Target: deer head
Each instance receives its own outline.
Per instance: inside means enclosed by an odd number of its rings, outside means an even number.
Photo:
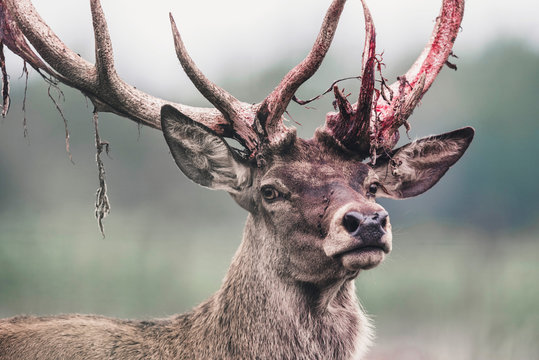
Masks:
[[[342,149],[323,129],[319,129],[313,139],[304,140],[289,133],[285,142],[266,147],[258,156],[258,162],[243,158],[213,131],[189,118],[171,106],[163,106],[162,111],[162,129],[175,161],[184,174],[201,186],[228,191],[238,204],[250,212],[253,229],[263,236],[245,237],[245,241],[253,241],[261,260],[267,259],[276,266],[276,271],[298,281],[319,284],[325,284],[355,276],[362,269],[369,269],[379,264],[391,249],[391,228],[388,213],[374,200],[378,197],[401,199],[418,195],[432,187],[463,154],[473,137],[473,129],[466,128],[442,135],[422,139],[385,154],[373,165],[363,163],[361,154]]]

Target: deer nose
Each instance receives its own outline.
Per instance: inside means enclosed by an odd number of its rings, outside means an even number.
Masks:
[[[355,237],[359,237],[365,240],[374,240],[378,239],[386,233],[385,229],[387,224],[388,215],[387,211],[383,210],[369,215],[365,215],[355,211],[351,211],[345,214],[343,218],[342,224],[349,234]]]

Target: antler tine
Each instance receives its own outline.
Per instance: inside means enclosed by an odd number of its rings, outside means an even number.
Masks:
[[[160,129],[160,110],[163,105],[170,104],[194,120],[207,126],[222,136],[231,136],[233,130],[227,120],[217,109],[192,107],[163,100],[145,93],[126,83],[117,75],[113,65],[113,53],[104,15],[99,0],[92,0],[91,4],[96,44],[96,66],[83,59],[64,44],[43,20],[37,12],[30,0],[2,0],[3,19],[12,17],[15,25],[29,41],[40,55],[51,68],[41,68],[53,77],[66,84],[79,90],[91,99],[98,111],[112,112],[156,129]],[[9,48],[14,52],[28,61],[20,49]]]
[[[358,124],[357,137],[362,145],[370,143],[370,131],[371,125],[370,121],[373,101],[375,78],[376,42],[376,34],[373,20],[365,1],[361,0],[364,14],[366,31],[364,49],[362,60],[362,73],[361,86],[356,109],[357,118],[355,122]]]
[[[361,154],[368,154],[370,149],[370,123],[373,99],[375,78],[375,55],[376,39],[375,27],[369,10],[364,0],[362,0],[365,22],[365,39],[364,50],[362,58],[362,68],[361,87],[358,100],[354,105],[350,105],[347,99],[337,86],[334,86],[335,97],[339,112],[335,113],[329,113],[326,118],[326,124],[323,130],[328,133],[344,147]]]
[[[114,54],[111,40],[105,16],[101,4],[99,0],[91,0],[90,5],[93,24],[95,44],[95,68],[97,77],[96,82],[103,89],[107,89],[109,95],[123,102],[129,102],[129,98],[122,96],[122,85],[125,85],[116,72],[114,64]],[[109,110],[107,104],[94,97],[92,101],[97,108],[104,111]],[[118,113],[118,109],[110,109],[110,111]]]
[[[254,127],[254,117],[255,111],[253,105],[242,102],[209,80],[200,70],[196,65],[188,53],[179,32],[172,14],[169,13],[176,53],[182,67],[192,82],[202,95],[220,111],[229,123],[233,130],[230,137],[234,138],[247,148],[253,154],[259,152],[260,142],[260,136]]]
[[[453,44],[459,31],[464,9],[464,0],[444,0],[429,42],[410,69],[394,83],[390,87],[390,93],[395,94],[388,102],[382,96],[378,99],[376,107],[379,120],[379,130],[376,136],[376,148],[390,149],[394,147],[398,140],[398,128],[404,124],[422,97],[426,93],[445,64],[452,51]],[[373,118],[377,115],[373,112]]]
[[[407,79],[413,79],[417,81],[421,73],[425,72],[425,85],[423,89],[424,94],[428,90],[451,54],[453,45],[460,28],[464,10],[464,0],[444,0],[438,17],[430,39],[423,51],[405,75]]]
[[[240,101],[230,94],[209,80],[205,76],[196,65],[188,53],[183,42],[173,17],[172,14],[169,14],[176,52],[178,58],[185,72],[201,94],[226,116],[230,119],[234,119],[238,117],[238,111],[242,106]]]
[[[112,44],[107,24],[103,10],[99,0],[92,0],[90,1],[94,32],[95,46],[95,56],[96,62],[95,66],[97,70],[98,81],[104,83],[111,87],[115,87],[115,84],[118,80],[118,76],[114,66],[114,57]]]
[[[346,0],[334,0],[327,11],[319,33],[313,46],[306,58],[296,66],[283,78],[279,84],[260,104],[257,115],[257,119],[265,130],[270,141],[275,141],[283,131],[282,116],[298,88],[316,72],[321,64],[329,48],[334,36]]]

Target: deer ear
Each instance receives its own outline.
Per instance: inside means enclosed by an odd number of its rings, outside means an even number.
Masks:
[[[426,191],[436,184],[449,168],[459,160],[466,150],[471,142],[475,132],[473,128],[467,127],[452,132],[420,139],[406,145],[379,159],[373,169],[378,176],[382,185],[380,196],[398,199],[416,196]]]
[[[192,120],[172,106],[166,105],[161,108],[161,124],[164,135],[173,157],[179,167],[186,176],[196,183],[209,188],[225,190],[235,195],[251,183],[251,169],[230,147],[223,139],[205,126]]]

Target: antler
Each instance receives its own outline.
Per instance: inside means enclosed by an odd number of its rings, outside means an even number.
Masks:
[[[251,158],[262,152],[266,145],[274,146],[296,132],[284,126],[283,115],[297,88],[315,73],[322,61],[331,43],[346,0],[334,0],[328,10],[316,41],[307,57],[286,75],[274,91],[262,103],[251,105],[240,101],[208,80],[196,66],[187,53],[172,16],[170,16],[177,56],[186,73],[197,88],[216,108],[199,108],[170,102],[147,94],[124,82],[114,69],[113,50],[105,18],[99,0],[90,0],[94,28],[96,61],[95,65],[86,61],[66,46],[54,33],[37,13],[30,0],[0,0],[0,42],[41,73],[77,89],[90,98],[97,111],[112,112],[153,128],[160,129],[160,110],[163,105],[171,104],[188,117],[206,126],[222,136],[236,139],[246,148]],[[25,38],[29,41],[44,61],[39,58],[27,44]]]
[[[346,0],[335,0],[328,9],[320,31],[314,44],[310,52],[304,60],[290,71],[282,80],[278,86],[272,91],[260,105],[257,113],[257,117],[261,123],[267,130],[269,138],[276,137],[282,124],[281,118],[294,95],[297,89],[315,73],[318,69],[329,48],[333,38]]]
[[[398,141],[399,137],[398,129],[403,125],[407,126],[407,120],[442,68],[451,54],[452,47],[460,28],[464,9],[464,0],[443,0],[443,4],[430,40],[426,47],[406,74],[399,77],[397,81],[388,87],[382,79],[382,86],[380,90],[374,90],[374,72],[376,59],[375,48],[375,31],[371,16],[364,0],[362,0],[364,11],[366,27],[366,37],[362,63],[362,83],[358,101],[352,106],[338,88],[334,87],[335,94],[339,112],[327,114],[325,126],[320,131],[330,135],[344,148],[357,153],[364,157],[371,156],[374,160],[377,154],[392,149]]]

